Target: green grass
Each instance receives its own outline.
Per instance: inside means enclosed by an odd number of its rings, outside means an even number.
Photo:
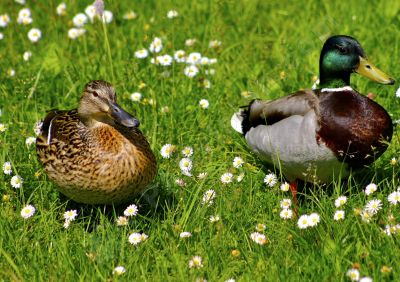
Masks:
[[[313,229],[299,230],[296,220],[284,221],[279,217],[279,200],[291,196],[263,184],[264,175],[275,168],[266,168],[257,157],[250,153],[244,139],[230,128],[230,116],[240,106],[250,102],[241,96],[241,91],[250,91],[253,97],[268,99],[280,97],[313,84],[312,77],[318,74],[319,53],[324,39],[331,34],[348,34],[358,39],[373,62],[384,71],[399,79],[400,2],[340,1],[107,1],[106,8],[114,12],[114,21],[104,28],[98,21],[86,26],[86,34],[76,40],[69,40],[66,33],[72,25],[72,17],[83,10],[91,1],[67,1],[67,15],[61,18],[54,13],[59,1],[26,1],[32,12],[33,24],[26,26],[17,25],[16,20],[20,5],[11,0],[0,3],[0,14],[8,13],[13,21],[5,28],[0,28],[5,38],[0,41],[0,122],[8,126],[7,132],[0,133],[0,163],[12,161],[15,173],[24,177],[23,188],[15,189],[10,186],[11,176],[0,174],[0,194],[10,196],[10,200],[0,202],[0,280],[53,281],[99,281],[111,279],[126,281],[195,281],[197,277],[219,282],[231,278],[241,281],[346,281],[346,271],[359,262],[361,276],[370,276],[376,281],[399,280],[400,268],[399,236],[386,236],[382,231],[385,225],[398,223],[400,218],[399,207],[389,207],[386,196],[399,186],[399,168],[389,164],[390,158],[399,157],[399,133],[396,129],[390,146],[386,153],[369,168],[343,181],[338,180],[323,187],[307,185],[300,204],[299,214],[318,212],[322,218],[320,224]],[[53,183],[48,180],[36,158],[34,146],[27,148],[25,138],[33,135],[33,125],[51,108],[69,109],[76,107],[84,84],[93,79],[106,79],[115,86],[120,104],[129,112],[135,112],[158,160],[158,174],[145,197],[134,201],[139,207],[139,214],[125,227],[116,227],[115,218],[122,214],[125,207],[91,207],[70,202],[59,194]],[[163,39],[165,54],[180,49],[218,59],[215,76],[204,75],[204,66],[194,79],[183,76],[183,65],[177,63],[168,68],[171,76],[163,77],[164,67],[152,65],[148,59],[142,61],[134,58],[134,52],[143,47],[147,48],[155,35]],[[400,118],[399,100],[394,97],[397,86],[382,86],[353,75],[352,84],[362,93],[377,93],[376,101],[385,107],[395,120]],[[180,150],[186,146],[194,147],[193,173],[208,172],[205,180],[183,176],[179,170]],[[380,198],[384,204],[382,211],[368,224],[353,213],[353,208],[362,208],[370,198]],[[349,197],[344,221],[336,223],[333,219],[335,197],[344,194]],[[249,238],[258,223],[265,223],[269,243],[260,247]],[[246,174],[242,182],[223,185],[218,178],[226,171]],[[68,229],[64,229],[62,214],[69,209],[78,209],[79,216]],[[149,235],[148,240],[135,247],[128,242],[129,233],[140,231]],[[170,159],[161,159],[160,148],[167,143],[176,144],[179,151]],[[38,44],[31,44],[26,35],[31,27],[41,28],[43,35]],[[20,216],[20,209],[29,202],[38,210],[32,218],[25,220]],[[210,207],[201,204],[202,196],[209,189],[214,189],[218,195]],[[140,91],[146,99],[153,99],[155,104],[133,103],[129,98],[134,91]],[[204,267],[190,270],[187,263],[193,255],[202,256]],[[361,190],[370,182],[378,183],[378,192],[367,198]],[[247,162],[242,169],[232,169],[232,159],[239,155]],[[121,16],[131,8],[138,14],[137,20],[125,21]],[[111,274],[116,265],[123,265],[127,271],[119,278]],[[213,85],[209,90],[199,87],[200,77],[207,77]],[[220,49],[208,49],[208,42],[214,39],[222,40]],[[173,20],[166,18],[167,11],[172,9],[179,11],[179,17]],[[205,111],[197,104],[202,98],[210,100],[210,107]],[[22,61],[22,53],[29,50],[34,54],[29,62]],[[216,213],[222,218],[218,223],[210,223],[208,217]],[[179,239],[180,231],[193,232],[192,238]],[[184,45],[187,38],[196,38],[197,42],[192,48]],[[177,178],[183,178],[187,184],[183,189],[174,183]],[[391,273],[380,272],[383,266],[392,267]],[[8,69],[16,69],[15,77],[8,76]],[[160,112],[164,106],[169,106],[170,113]],[[142,81],[147,85],[144,89],[137,88]],[[232,256],[232,250],[241,251],[238,256]],[[280,75],[283,70],[286,75],[283,80]]]

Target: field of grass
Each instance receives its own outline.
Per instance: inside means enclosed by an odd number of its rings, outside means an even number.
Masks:
[[[295,219],[283,220],[280,216],[280,200],[291,197],[290,192],[279,191],[280,183],[285,181],[277,169],[266,166],[249,151],[244,139],[230,127],[230,118],[233,112],[253,98],[273,99],[311,86],[318,75],[319,52],[325,39],[332,34],[348,34],[359,40],[372,62],[396,79],[400,81],[400,1],[394,1],[299,1],[167,1],[105,1],[105,8],[113,13],[113,22],[103,25],[98,19],[83,26],[86,32],[75,40],[68,38],[68,30],[73,27],[72,18],[93,2],[75,0],[65,1],[67,8],[64,17],[56,14],[59,1],[27,1],[24,6],[10,0],[0,2],[0,15],[8,14],[11,20],[6,27],[0,27],[3,38],[0,42],[0,123],[7,127],[0,135],[0,164],[11,162],[13,171],[11,175],[0,173],[0,280],[11,281],[194,281],[198,280],[225,281],[231,278],[237,281],[350,281],[346,274],[349,269],[358,268],[361,277],[368,276],[377,281],[392,281],[400,278],[399,234],[385,235],[386,225],[394,226],[400,222],[399,205],[390,205],[387,197],[399,186],[399,166],[391,159],[400,157],[399,131],[395,128],[392,142],[385,154],[372,165],[347,179],[322,186],[307,183],[300,198],[299,215],[318,213],[321,219],[317,226],[300,230]],[[73,203],[61,195],[48,179],[36,157],[34,145],[25,145],[26,137],[35,136],[33,126],[52,108],[71,109],[76,107],[84,85],[93,79],[105,79],[115,86],[119,102],[127,111],[135,114],[157,157],[158,174],[144,196],[133,201],[139,208],[138,215],[130,218],[127,226],[117,226],[116,219],[122,215],[127,205],[116,207],[90,206]],[[199,66],[199,73],[191,79],[184,74],[185,64],[175,62],[170,66],[153,65],[148,57],[142,60],[135,57],[136,50],[148,47],[155,37],[161,38],[164,47],[159,54],[172,54],[179,49],[217,59],[216,64]],[[395,121],[400,119],[400,101],[395,95],[398,85],[384,87],[354,74],[351,84],[363,94],[375,93],[377,102],[385,107]],[[370,199],[380,199],[384,207],[368,222],[363,221],[359,213]],[[183,149],[186,145],[193,148],[191,177],[183,175],[179,167]],[[334,221],[335,199],[342,195],[348,196],[348,202],[339,209],[345,210],[345,220]],[[24,7],[30,8],[33,22],[28,25],[17,24],[18,11]],[[149,238],[136,246],[127,240],[132,232],[144,232]],[[170,143],[178,149],[168,160],[160,155],[162,145]],[[63,215],[66,210],[77,210],[78,217],[65,229]],[[39,28],[43,34],[38,42],[32,44],[27,35],[31,28]],[[21,209],[30,203],[37,210],[32,217],[25,219],[20,216]],[[264,183],[264,177],[271,172],[276,173],[279,181],[272,189]],[[203,194],[210,189],[215,190],[216,197],[211,205],[203,204]],[[249,237],[257,229],[268,239],[259,245]],[[13,175],[20,175],[24,181],[21,188],[13,188],[10,182]],[[376,183],[379,189],[368,197],[363,191],[369,183]],[[228,171],[235,177],[231,183],[223,184],[219,178]],[[202,267],[188,267],[193,256],[202,257]],[[234,157],[241,157],[245,163],[241,168],[233,168]],[[140,92],[143,96],[140,102],[130,100],[132,92]],[[127,271],[119,276],[112,273],[116,266],[123,266]],[[123,16],[132,9],[137,15],[136,19],[126,20]],[[169,10],[176,10],[179,16],[171,19],[166,16]],[[198,105],[201,99],[210,101],[207,110]],[[222,46],[208,47],[211,40],[219,40]],[[33,53],[28,62],[22,58],[25,51]],[[191,237],[179,238],[182,231],[191,232]],[[212,215],[219,215],[220,221],[209,222]],[[189,39],[197,39],[191,47],[184,43]],[[202,180],[196,176],[201,173],[208,173]],[[241,182],[235,180],[242,172],[244,176]],[[204,87],[209,80],[211,88]]]

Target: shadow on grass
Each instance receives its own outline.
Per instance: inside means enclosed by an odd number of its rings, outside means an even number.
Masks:
[[[115,224],[117,218],[124,215],[124,211],[130,204],[134,204],[138,206],[139,212],[138,212],[145,220],[154,221],[161,221],[167,218],[169,212],[176,206],[177,202],[173,193],[173,192],[164,187],[163,183],[153,183],[141,194],[124,203],[116,205],[93,205],[78,203],[61,194],[60,195],[60,203],[66,202],[65,210],[77,210],[80,220],[84,221],[88,232],[96,231],[96,227],[101,224],[102,217],[106,217],[111,223]]]

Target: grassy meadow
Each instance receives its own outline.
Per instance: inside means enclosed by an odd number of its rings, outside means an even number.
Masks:
[[[67,0],[64,16],[56,13],[60,1],[28,0],[22,5],[12,0],[3,0],[0,4],[0,15],[8,14],[10,21],[0,29],[3,37],[0,41],[0,165],[10,161],[12,174],[0,173],[0,281],[224,281],[231,279],[238,281],[351,281],[346,274],[350,269],[358,269],[360,277],[369,277],[376,281],[400,280],[400,226],[400,208],[387,200],[399,185],[400,135],[396,127],[390,147],[374,164],[344,180],[339,179],[325,185],[307,184],[301,188],[299,215],[316,213],[321,217],[317,226],[300,229],[296,218],[282,219],[280,201],[291,197],[290,192],[280,191],[280,185],[286,181],[276,168],[266,166],[250,152],[243,137],[230,127],[231,114],[254,98],[274,99],[300,89],[311,88],[318,75],[319,54],[324,40],[332,34],[347,34],[358,39],[372,62],[400,82],[400,1],[394,1],[274,1],[219,0],[193,1],[105,1],[105,9],[112,12],[112,21],[104,25],[98,18],[83,25],[85,32],[73,40],[67,35],[74,26],[73,17],[85,11],[91,0]],[[105,79],[115,86],[119,104],[139,119],[158,161],[157,176],[144,195],[130,203],[138,206],[138,214],[129,218],[128,225],[118,226],[116,221],[128,205],[109,207],[77,204],[62,196],[45,174],[36,156],[35,144],[26,145],[27,137],[35,137],[34,126],[51,109],[76,109],[84,84],[93,79]],[[399,84],[385,87],[353,74],[351,83],[361,94],[375,93],[377,101],[389,112],[394,120],[400,120],[400,101],[395,95]],[[151,58],[167,54],[173,56],[176,50],[183,50],[188,54],[196,52],[212,60],[197,66],[198,72],[192,78],[184,74],[187,64],[173,61],[169,66],[151,63]],[[380,199],[383,207],[368,222],[359,215],[371,199]],[[184,156],[181,152],[187,145],[193,148],[191,176],[182,174],[179,163]],[[141,59],[135,56],[136,51],[148,48],[156,36],[162,40],[162,50]],[[30,8],[32,22],[17,23],[21,8]],[[129,236],[135,232],[144,233],[149,237],[136,245],[130,243]],[[66,229],[63,216],[68,210],[76,210],[78,215]],[[177,150],[168,158],[162,158],[161,149],[166,144],[173,144]],[[276,173],[278,181],[273,188],[264,183],[265,175]],[[27,34],[32,28],[39,28],[42,37],[32,43]],[[24,219],[20,212],[28,204],[37,209],[31,217]],[[23,180],[21,188],[14,188],[10,180],[18,174]],[[342,195],[347,197],[347,204],[335,208],[335,200]],[[379,188],[367,196],[364,190],[372,182]],[[229,172],[234,177],[230,183],[222,183],[221,176]],[[210,188],[216,196],[210,203],[203,200]],[[334,220],[335,210],[345,211],[344,220]],[[241,157],[245,163],[239,167],[233,167],[234,157]],[[133,102],[131,95],[137,91],[143,97]],[[116,266],[123,266],[126,272],[118,276]],[[167,17],[170,10],[177,10],[177,17]],[[190,232],[192,236],[181,238],[181,232]],[[266,236],[254,239],[254,231]],[[201,261],[192,261],[195,256],[201,257]]]

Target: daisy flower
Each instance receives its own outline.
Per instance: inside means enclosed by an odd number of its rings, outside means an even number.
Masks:
[[[203,196],[202,201],[203,204],[211,205],[212,204],[215,197],[216,197],[216,192],[212,189],[210,189],[206,191]]]
[[[203,79],[201,82],[201,86],[207,89],[210,89],[211,88],[211,84],[210,80],[206,79]]]
[[[176,146],[174,145],[169,144],[165,144],[165,146],[164,144],[160,151],[162,157],[167,159],[171,157],[174,152],[176,151]]]
[[[121,266],[117,266],[117,268],[116,266],[112,272],[113,275],[115,275],[119,276],[125,273],[126,271],[125,267]]]
[[[303,215],[299,217],[298,222],[298,224],[297,222],[299,228],[301,229],[305,229],[309,227],[309,216],[307,215]]]
[[[239,168],[243,166],[244,162],[242,158],[240,157],[235,157],[233,161],[233,165],[235,168]]]
[[[189,47],[193,46],[197,41],[197,39],[193,38],[185,40],[185,45]]]
[[[242,91],[241,94],[242,97],[246,98],[250,98],[251,96],[251,92],[249,91]]]
[[[400,191],[398,190],[399,191],[392,192],[392,193],[388,195],[388,201],[393,205],[398,205],[396,204],[400,203]]]
[[[197,176],[198,179],[203,179],[207,176],[207,172],[201,172],[203,173],[199,173]]]
[[[238,181],[236,182],[241,182],[243,179],[245,175],[243,172],[239,174],[236,179]]]
[[[35,42],[39,41],[40,37],[41,39],[42,34],[40,30],[36,28],[32,28],[28,33],[28,38],[31,42]]]
[[[26,205],[23,209],[22,207],[21,213],[20,211],[21,216],[25,219],[29,218],[33,216],[35,212],[36,211],[34,206],[32,205]]]
[[[220,179],[222,183],[226,184],[231,183],[233,178],[233,174],[228,172],[229,173],[224,173],[221,177]]]
[[[140,233],[133,233],[129,235],[128,239],[129,243],[131,243],[133,245],[137,245],[142,242],[142,234]]]
[[[367,185],[365,189],[365,193],[366,195],[370,195],[376,191],[377,189],[377,185],[373,183],[371,183]]]
[[[182,154],[186,157],[191,157],[193,154],[193,148],[188,146],[186,147],[184,147],[183,151],[182,149]]]
[[[199,256],[194,256],[190,259],[189,264],[189,268],[199,268],[203,267],[202,260],[203,259]]]
[[[117,225],[118,226],[123,226],[128,225],[128,218],[124,216],[120,216],[116,219]]]
[[[66,9],[67,7],[65,3],[61,3],[56,7],[56,11],[57,15],[62,16],[66,15]]]
[[[199,102],[200,107],[203,109],[207,109],[209,106],[209,101],[205,99],[201,99]]]
[[[196,76],[199,71],[199,69],[195,66],[194,65],[190,65],[190,66],[185,67],[184,72],[185,75],[191,78],[195,76]]]
[[[169,12],[168,10],[167,16],[170,20],[171,19],[178,17],[178,12],[175,10],[170,10]]]
[[[293,215],[293,211],[290,209],[282,209],[282,211],[280,213],[280,217],[283,219],[291,219]]]
[[[15,188],[21,188],[23,181],[23,179],[18,175],[16,175],[12,177],[10,182],[12,187]]]
[[[143,59],[147,57],[148,56],[148,52],[147,49],[143,49],[145,48],[141,49],[135,52],[135,57],[140,58],[138,59]]]
[[[359,282],[373,282],[373,279],[370,277],[366,277],[368,276],[360,278]]]
[[[209,65],[211,65],[216,63],[219,61],[215,58],[210,58],[209,61]]]
[[[171,56],[167,54],[163,56],[159,56],[158,60],[160,64],[160,65],[165,66],[170,66],[172,64],[172,60],[173,60]]]
[[[397,163],[398,162],[396,158],[392,158],[390,161],[390,164],[393,166],[395,166]]]
[[[179,165],[180,169],[183,171],[185,171],[190,172],[190,171],[192,168],[192,163],[191,159],[187,158],[184,158],[180,160]]]
[[[70,211],[66,211],[63,216],[65,220],[70,221],[76,220],[75,219],[77,216],[77,210],[68,210]]]
[[[211,60],[207,57],[203,56],[202,58],[201,56],[199,63],[202,65],[209,65],[210,61]]]
[[[345,211],[343,210],[336,210],[334,216],[334,220],[336,221],[343,220],[345,217]]]
[[[284,199],[280,201],[280,206],[282,209],[286,209],[290,208],[290,207],[292,203],[293,202],[289,199]]]
[[[365,210],[362,210],[360,214],[362,221],[367,222],[367,223],[370,222],[371,218],[372,218],[373,214],[372,215],[369,211]]]
[[[28,137],[25,142],[28,147],[30,146],[36,142],[36,138],[34,137]]]
[[[180,238],[185,238],[193,236],[192,235],[192,233],[190,232],[185,231],[180,233]]]
[[[25,25],[32,23],[31,12],[28,8],[24,8],[19,11],[19,12],[17,20],[17,23]]]
[[[275,174],[273,173],[269,173],[269,175],[268,173],[264,179],[264,183],[266,183],[270,188],[274,187],[277,182],[277,178]]]
[[[175,50],[174,57],[175,61],[179,63],[183,63],[186,62],[186,55],[185,51],[181,50],[177,50],[176,52]]]
[[[344,203],[345,205],[347,201],[347,197],[345,196],[339,196],[335,201],[335,207],[337,207],[337,208],[344,205]]]
[[[400,87],[399,87],[396,92],[396,94],[395,94],[397,98],[400,98]],[[1,19],[1,15],[0,18]],[[0,25],[1,27],[1,24]],[[0,22],[1,23],[1,21]]]
[[[289,191],[290,187],[289,183],[285,182],[280,185],[280,190],[284,192],[285,192]]]
[[[11,77],[15,76],[16,73],[14,69],[9,69],[8,71],[8,75]]]
[[[75,15],[72,21],[74,26],[79,28],[82,27],[86,24],[88,19],[86,15],[82,13],[78,13],[80,14]]]
[[[358,269],[353,268],[353,269],[348,270],[346,274],[346,276],[348,276],[351,280],[352,281],[358,281],[360,277],[360,274]]]
[[[68,30],[68,36],[69,38],[74,40],[75,39],[83,35],[86,31],[85,29],[81,28],[72,28]]]
[[[157,37],[155,37],[150,45],[149,50],[151,51],[149,52],[155,53],[159,53],[162,49],[163,46],[162,43],[161,39]]]
[[[261,232],[265,230],[266,229],[266,225],[262,223],[258,223],[255,228],[258,232]]]
[[[7,128],[5,124],[0,123],[0,132],[5,132]]]
[[[128,11],[130,12],[125,13],[123,17],[125,20],[132,20],[137,18],[137,14],[133,11]]]
[[[222,44],[222,42],[218,40],[213,40],[209,42],[209,48],[217,48],[221,46]]]
[[[4,174],[11,175],[12,173],[12,166],[10,162],[5,162],[3,165],[3,170]]]
[[[128,217],[131,216],[136,216],[138,212],[138,209],[136,205],[134,204],[129,205],[126,209],[125,208],[124,215]]]
[[[208,69],[210,70],[205,70],[205,74],[210,75],[214,75],[215,73],[215,69]]]
[[[25,61],[29,61],[30,57],[31,59],[32,53],[29,51],[27,51],[23,53],[23,60]]]
[[[139,102],[142,98],[142,94],[138,92],[135,92],[130,95],[130,99],[134,102]]]
[[[6,27],[10,21],[10,16],[9,18],[8,14],[4,14],[0,15],[0,27]]]
[[[317,226],[320,221],[320,217],[317,213],[313,213],[308,216],[309,223],[308,226],[311,227]]]
[[[182,187],[186,186],[186,182],[182,179],[176,179],[175,182],[178,186]]]
[[[381,200],[377,199],[373,199],[368,202],[365,207],[366,211],[368,211],[371,215],[375,214],[382,208],[382,204]]]
[[[213,223],[218,222],[220,220],[220,216],[218,215],[212,215],[209,217],[209,221]]]
[[[93,23],[94,18],[96,15],[96,9],[94,5],[90,5],[88,6],[87,6],[85,10],[85,13],[89,18]]]
[[[252,240],[256,243],[262,245],[264,245],[267,241],[267,239],[265,235],[258,232],[254,232],[250,234],[250,236],[251,240]]]
[[[105,10],[103,13],[102,17],[102,21],[107,24],[111,23],[113,19],[113,13],[110,11],[109,10]]]
[[[197,52],[193,52],[189,54],[186,59],[186,63],[194,65],[197,64],[199,64],[201,59],[201,54]]]

